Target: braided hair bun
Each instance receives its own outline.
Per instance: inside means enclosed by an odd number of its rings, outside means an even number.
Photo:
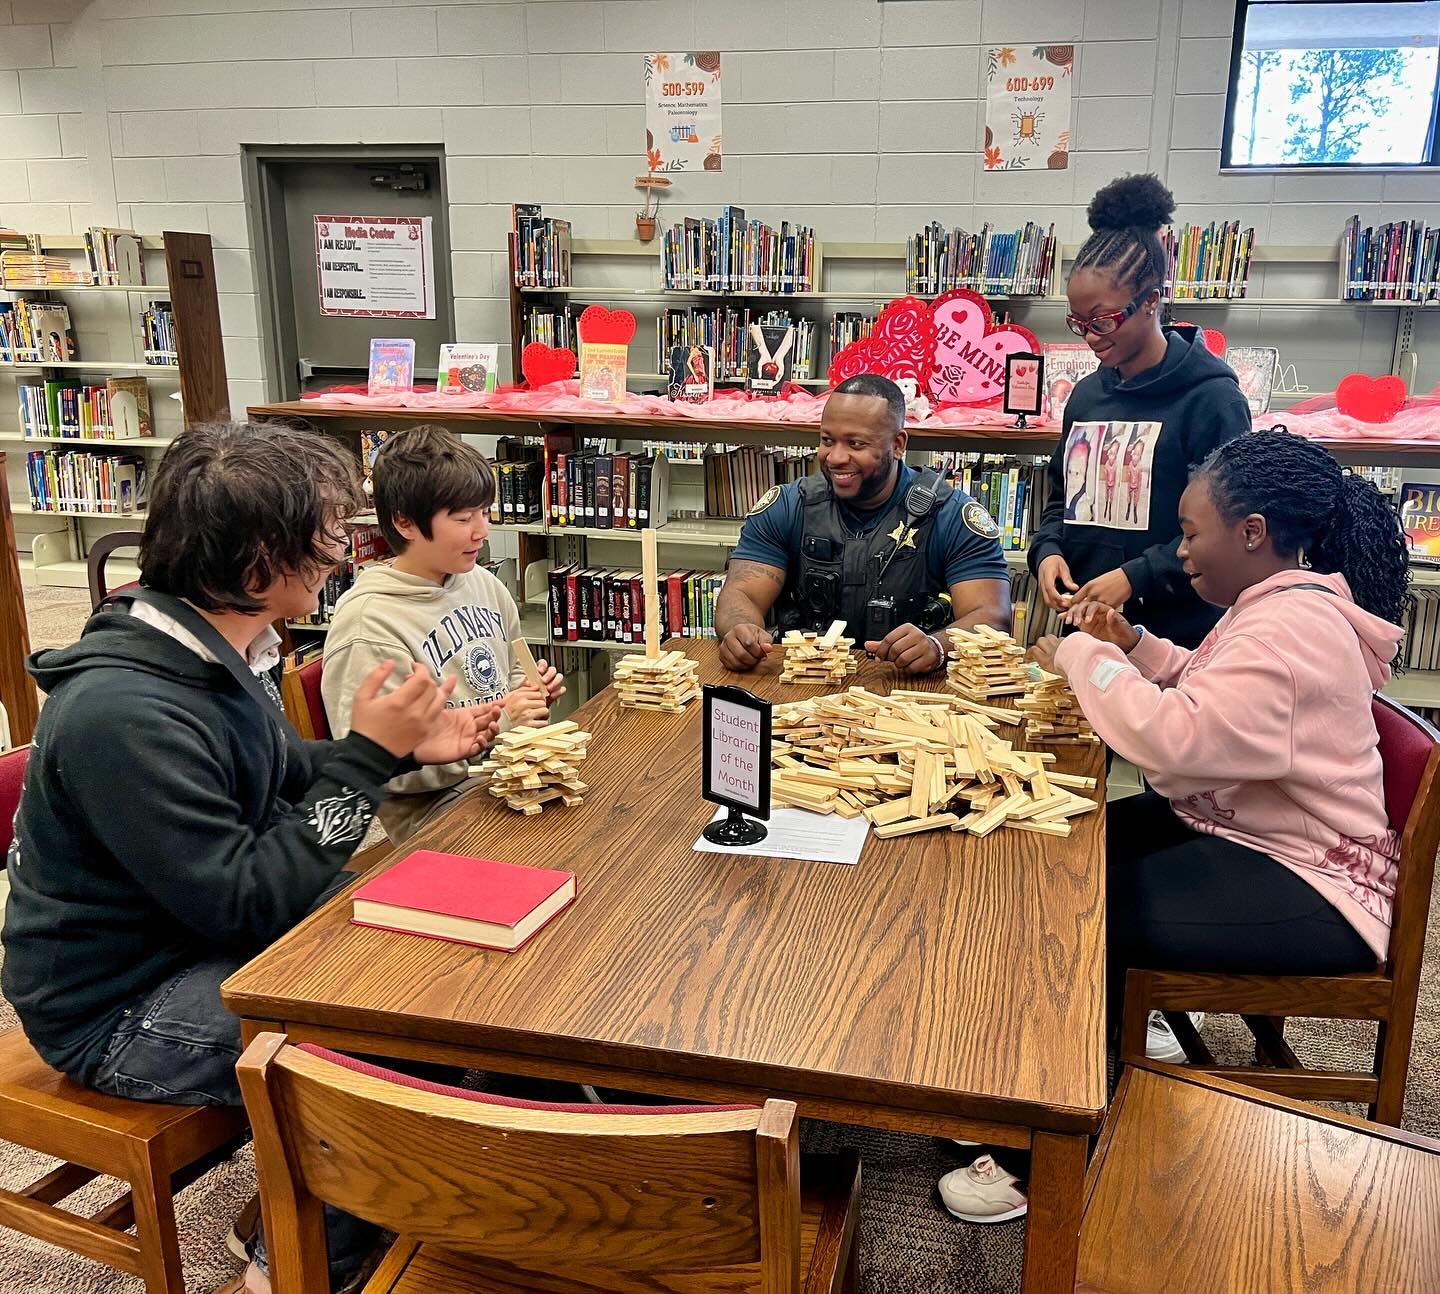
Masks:
[[[1086,211],[1089,224],[1094,231],[1137,228],[1154,231],[1169,223],[1174,213],[1175,199],[1170,191],[1153,173],[1121,176],[1101,188],[1095,195]]]

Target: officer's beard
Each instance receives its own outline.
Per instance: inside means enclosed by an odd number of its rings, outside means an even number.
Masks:
[[[881,464],[875,471],[861,476],[859,489],[853,497],[846,498],[837,494],[837,498],[847,506],[864,511],[876,507],[887,497],[893,485],[894,475],[898,470],[898,460],[890,459]],[[822,468],[822,472],[833,490],[834,485],[829,468]]]

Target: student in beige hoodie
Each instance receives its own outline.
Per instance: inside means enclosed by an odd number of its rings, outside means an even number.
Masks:
[[[547,722],[551,703],[564,692],[563,677],[543,660],[538,662],[546,687],[543,693],[528,682],[509,645],[523,635],[514,598],[492,574],[475,566],[487,533],[495,479],[484,456],[444,429],[429,425],[410,428],[388,439],[375,461],[373,483],[378,521],[395,557],[366,567],[338,605],[326,645],[322,692],[334,737],[344,736],[355,691],[374,666],[386,661],[426,670],[438,679],[457,678],[448,706],[500,708],[500,728]],[[427,767],[392,779],[379,816],[392,841],[410,836],[423,818],[471,789],[469,762]]]

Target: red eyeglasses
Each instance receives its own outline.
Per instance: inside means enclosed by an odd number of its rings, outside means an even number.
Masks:
[[[1136,313],[1149,295],[1148,290],[1127,304],[1122,310],[1097,314],[1086,318],[1067,313],[1065,320],[1067,328],[1075,335],[1082,338],[1089,332],[1099,335],[1106,335],[1113,332],[1126,320]]]

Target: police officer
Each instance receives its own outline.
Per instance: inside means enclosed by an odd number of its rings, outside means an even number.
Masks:
[[[823,631],[834,619],[845,619],[849,636],[863,638],[865,650],[909,673],[927,673],[943,666],[946,651],[938,631],[948,625],[1010,627],[1010,583],[995,523],[980,504],[941,480],[932,470],[915,471],[905,464],[904,396],[892,380],[866,373],[844,381],[827,399],[820,427],[817,475],[768,491],[749,512],[714,613],[720,657],[728,669],[755,669],[774,644],[765,623],[773,608],[777,628]]]

